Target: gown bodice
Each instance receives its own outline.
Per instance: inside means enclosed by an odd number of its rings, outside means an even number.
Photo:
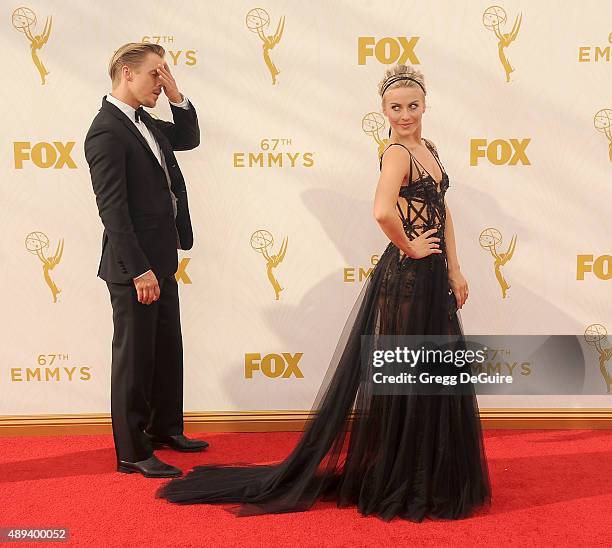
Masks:
[[[440,167],[442,178],[438,186],[434,178],[422,165],[407,148],[398,143],[392,143],[385,150],[394,145],[401,146],[410,154],[410,169],[403,182],[398,195],[397,208],[405,231],[409,239],[414,239],[427,230],[434,228],[438,229],[438,236],[443,242],[446,216],[446,211],[444,197],[449,185],[449,178],[440,160],[436,148],[426,139],[422,139]],[[413,180],[413,173],[416,169],[417,177]],[[444,246],[440,247],[444,252]]]

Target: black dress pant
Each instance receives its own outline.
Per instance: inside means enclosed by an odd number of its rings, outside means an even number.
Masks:
[[[138,303],[135,284],[108,283],[113,313],[114,331],[112,345],[111,408],[114,441],[118,460],[135,462],[149,458],[154,452],[143,431],[158,435],[174,435],[183,434],[183,363],[178,290],[176,279],[172,276],[160,279],[160,299],[148,305]]]

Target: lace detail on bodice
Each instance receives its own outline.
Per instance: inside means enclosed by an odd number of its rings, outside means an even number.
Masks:
[[[442,178],[438,186],[434,178],[411,153],[407,148],[398,143],[395,145],[402,146],[410,155],[410,169],[400,189],[397,205],[398,211],[408,238],[413,239],[428,230],[434,228],[438,229],[437,237],[444,238],[444,233],[446,214],[444,199],[446,191],[449,186],[448,176],[439,158],[437,151],[427,139],[422,139],[440,167]],[[418,176],[413,180],[413,172]]]

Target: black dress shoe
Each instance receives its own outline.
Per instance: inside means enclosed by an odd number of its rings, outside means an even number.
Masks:
[[[153,455],[147,459],[136,462],[118,461],[117,471],[124,473],[133,473],[137,472],[148,478],[164,478],[177,477],[182,475],[182,471],[175,467],[162,462]]]
[[[161,446],[167,446],[175,450],[182,452],[195,452],[200,451],[208,447],[209,445],[206,441],[194,440],[188,438],[182,434],[178,435],[165,436],[161,436],[146,434],[154,448],[158,448]]]

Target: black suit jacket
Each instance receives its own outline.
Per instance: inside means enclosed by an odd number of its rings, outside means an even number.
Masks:
[[[171,105],[174,123],[154,119],[145,111],[141,119],[156,138],[164,155],[171,182],[172,191],[177,199],[177,216],[175,221],[172,200],[165,173],[147,142],[131,120],[119,109],[104,98],[100,110],[94,119],[87,134],[84,147],[100,217],[104,226],[101,257],[98,276],[109,282],[126,283],[151,268],[158,278],[173,275],[177,269],[177,247],[191,250],[193,239],[185,182],[173,151],[194,149],[200,142],[200,133],[196,112],[192,104],[186,109]]]

